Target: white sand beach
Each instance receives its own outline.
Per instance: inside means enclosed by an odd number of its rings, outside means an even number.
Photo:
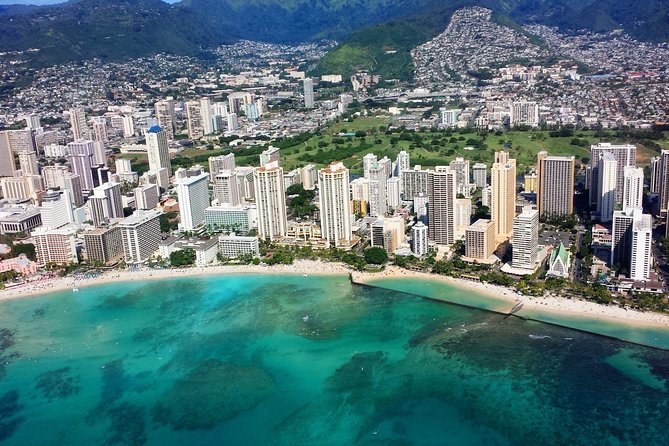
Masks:
[[[334,274],[347,275],[350,271],[345,265],[320,261],[298,260],[291,265],[228,265],[212,266],[201,268],[196,267],[177,269],[142,269],[134,271],[129,270],[121,271],[115,270],[102,273],[96,276],[59,277],[46,280],[36,280],[16,287],[0,290],[0,300],[33,296],[60,291],[72,290],[74,286],[80,288],[117,282],[156,280],[205,275],[246,274],[301,275],[305,274],[320,275],[330,275]]]
[[[395,279],[420,279],[440,282],[463,289],[467,289],[499,301],[507,302],[509,312],[514,305],[522,300],[523,306],[517,315],[532,317],[537,313],[547,313],[559,315],[588,318],[628,325],[652,327],[669,329],[669,315],[653,312],[645,312],[598,304],[594,302],[578,299],[574,299],[548,294],[540,297],[520,296],[512,290],[505,287],[468,280],[412,271],[390,266],[380,273],[352,272],[353,282],[373,285],[375,280],[384,278]]]
[[[31,282],[21,286],[8,289],[0,290],[0,300],[34,296],[59,291],[72,290],[73,286],[80,288],[117,282],[158,280],[203,275],[241,274],[308,275],[351,275],[355,283],[374,285],[374,280],[386,278],[399,279],[403,278],[436,281],[483,295],[502,303],[508,303],[509,310],[519,301],[523,300],[523,308],[518,312],[519,316],[533,317],[538,313],[588,318],[628,325],[652,327],[669,329],[669,316],[661,313],[628,310],[615,306],[607,306],[579,299],[571,299],[548,294],[541,297],[519,296],[512,290],[502,286],[420,272],[415,272],[388,265],[383,271],[375,273],[354,271],[342,264],[310,260],[297,260],[293,265],[225,265],[200,268],[168,269],[148,269],[105,272],[97,276],[53,278]]]

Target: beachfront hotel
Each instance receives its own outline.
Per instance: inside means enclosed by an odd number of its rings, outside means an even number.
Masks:
[[[351,224],[351,203],[349,191],[349,171],[342,162],[334,162],[318,172],[320,207],[320,217],[322,237],[328,241],[329,245],[335,247],[346,246],[350,243],[352,231]]]
[[[145,211],[138,211],[118,224],[121,231],[125,262],[129,264],[143,263],[158,251],[159,245],[161,240],[159,219],[161,212],[154,210],[149,210]]]
[[[465,232],[465,258],[479,261],[486,261],[492,256],[496,248],[495,239],[495,225],[491,220],[483,219],[479,219],[468,227]]]
[[[235,259],[241,256],[250,255],[253,257],[259,257],[259,241],[257,237],[230,235],[221,235],[218,239],[218,250],[221,257],[228,259]]]
[[[431,179],[428,183],[428,198],[429,202],[428,211],[428,238],[437,244],[442,245],[451,245],[455,240],[455,211],[456,189],[456,174],[447,166],[437,166],[435,171],[429,171]]]
[[[78,263],[78,258],[76,244],[76,229],[71,227],[66,227],[62,228],[50,230],[44,228],[40,228],[31,233],[34,242],[38,266],[43,267],[49,264],[68,265],[74,263]]]
[[[107,227],[97,228],[95,230],[84,233],[83,237],[85,246],[86,258],[90,261],[99,262],[103,264],[110,264],[120,260],[123,256],[123,242],[121,230],[117,225]]]
[[[538,160],[537,167],[538,179],[537,206],[540,218],[548,218],[561,217],[573,214],[574,175],[575,157],[571,156],[550,156],[544,151],[537,155]]]
[[[208,173],[201,173],[198,175],[181,179],[176,182],[176,189],[178,197],[180,213],[180,219],[179,228],[182,230],[191,231],[205,222],[205,210],[210,204],[209,200]]]
[[[256,203],[258,215],[258,234],[260,238],[272,240],[286,236],[287,224],[287,220],[283,168],[279,167],[277,161],[256,169],[254,173],[254,186],[256,197]]]
[[[495,152],[495,162],[491,169],[491,191],[492,193],[490,206],[491,214],[491,218],[495,226],[495,240],[499,243],[506,241],[512,233],[513,229],[513,220],[515,215],[516,201],[516,159],[509,159],[509,154],[503,151]]]
[[[512,268],[534,270],[537,258],[539,219],[539,212],[531,207],[524,207],[521,213],[513,219],[512,256]]]

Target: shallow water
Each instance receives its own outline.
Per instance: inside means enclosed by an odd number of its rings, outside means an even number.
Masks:
[[[258,276],[191,277],[159,282],[113,284],[35,298],[1,302],[0,311],[0,439],[10,445],[172,445],[215,444],[250,445],[390,445],[669,444],[667,389],[669,353],[568,329],[420,299],[395,291],[350,285],[346,277]]]

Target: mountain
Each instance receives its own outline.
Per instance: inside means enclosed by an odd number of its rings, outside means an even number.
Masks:
[[[494,10],[493,21],[525,33],[519,24],[536,23],[557,27],[565,31],[587,30],[603,32],[621,28],[639,40],[669,41],[669,3],[665,0],[473,0],[452,0],[445,2],[437,0],[424,6],[424,11],[405,18],[375,25],[354,32],[320,61],[313,74],[341,73],[348,75],[357,70],[371,70],[387,79],[411,80],[413,72],[410,51],[444,31],[454,11],[462,7],[481,6]]]
[[[665,40],[669,39],[669,3],[665,0],[185,0],[171,5],[160,0],[71,0],[66,3],[42,7],[20,5],[0,6],[0,51],[39,48],[40,52],[32,53],[35,62],[45,64],[96,57],[109,60],[141,56],[162,52],[185,54],[197,54],[204,48],[241,39],[288,43],[327,38],[344,41],[321,65],[317,71],[336,69],[348,60],[351,66],[381,66],[390,77],[403,77],[410,69],[410,49],[432,38],[444,30],[453,11],[463,6],[482,6],[495,10],[495,17],[512,24],[539,23],[557,26],[563,29],[589,29],[600,31],[622,27],[631,34],[642,39]]]
[[[184,54],[197,54],[202,48],[232,41],[223,31],[188,8],[169,5],[160,0],[79,0],[57,5],[34,8],[28,11],[22,10],[18,13],[5,13],[0,15],[0,47],[2,51],[37,48],[41,51],[32,54],[33,62],[44,65],[97,57],[104,60],[115,60],[130,57],[139,57],[162,52]]]
[[[283,43],[294,43],[325,38],[340,39],[348,36],[352,32],[370,25],[413,14],[422,10],[434,0],[182,0],[181,5],[188,8],[222,27],[231,35],[238,38]]]

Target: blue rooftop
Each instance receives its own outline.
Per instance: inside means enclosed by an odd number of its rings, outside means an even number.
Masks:
[[[160,126],[158,125],[151,127],[148,131],[151,133],[157,133],[161,131],[162,130]]]

